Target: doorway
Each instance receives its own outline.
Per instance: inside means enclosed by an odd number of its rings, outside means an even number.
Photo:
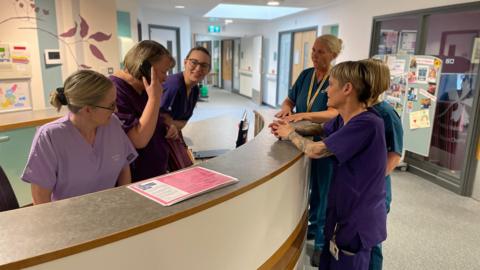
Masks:
[[[277,78],[277,95],[276,102],[278,107],[283,102],[288,95],[289,90],[302,71],[307,68],[313,66],[311,59],[311,49],[317,37],[317,27],[313,27],[309,28],[280,32],[279,35],[278,58],[277,71],[278,69]]]
[[[222,50],[221,56],[222,60],[222,64],[221,73],[222,82],[221,84],[223,89],[231,91],[233,88],[233,61],[234,63],[233,54],[233,40],[222,40],[221,50]]]
[[[174,68],[176,73],[182,70],[181,64],[182,65],[180,53],[180,28],[167,26],[156,25],[148,24],[149,32],[149,39],[157,42],[161,44],[166,47],[177,62]],[[172,68],[169,72],[170,75],[174,72]]]

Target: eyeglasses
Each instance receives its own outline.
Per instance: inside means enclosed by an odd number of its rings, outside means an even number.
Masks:
[[[114,102],[108,107],[96,105],[90,105],[96,108],[99,108],[107,110],[114,112],[115,111],[117,106],[116,107],[116,102]]]
[[[209,71],[211,67],[212,66],[208,63],[204,63],[197,61],[199,60],[193,59],[186,59],[190,62],[192,69],[195,69],[198,65],[204,71]]]

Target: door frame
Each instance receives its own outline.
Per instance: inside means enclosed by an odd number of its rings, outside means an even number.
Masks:
[[[278,33],[277,54],[277,62],[276,83],[276,106],[277,106],[281,105],[279,99],[279,76],[280,60],[281,56],[280,52],[281,40],[281,35],[290,33],[291,35],[291,44],[293,45],[294,38],[294,34],[300,32],[302,32],[315,31],[318,38],[318,25],[314,26],[302,28],[283,31],[282,31]],[[291,72],[293,56],[293,46],[291,46],[290,51],[290,63],[288,81],[288,85],[292,84],[291,83]]]
[[[239,93],[240,91],[239,87],[237,90],[235,87],[235,72],[234,74],[235,69],[235,65],[238,65],[238,71],[240,68],[240,62],[241,44],[241,38],[233,38],[233,48],[232,67],[232,92],[235,93]],[[235,41],[238,41],[238,61],[235,61]],[[240,81],[240,74],[238,77],[238,85],[240,84],[239,79]]]
[[[180,28],[178,27],[166,26],[162,25],[148,24],[149,41],[150,39],[151,41],[151,35],[152,29],[171,30],[175,31],[176,38],[177,43],[176,50],[177,54],[177,58],[175,59],[177,63],[176,64],[176,68],[175,68],[177,72],[180,72],[181,60],[181,54],[180,45],[181,41],[180,36]]]

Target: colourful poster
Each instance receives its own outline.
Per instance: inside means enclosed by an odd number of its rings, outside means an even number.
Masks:
[[[29,85],[27,81],[17,81],[13,82],[0,81],[0,112],[4,112],[20,110],[24,110],[31,109],[30,94]]]
[[[11,61],[10,56],[9,49],[9,45],[7,44],[0,44],[0,63],[7,63]]]
[[[427,128],[431,127],[430,126],[429,114],[429,110],[425,109],[425,110],[416,111],[410,113],[410,129]]]

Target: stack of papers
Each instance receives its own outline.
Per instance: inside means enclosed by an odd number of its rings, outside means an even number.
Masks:
[[[135,192],[163,205],[168,206],[209,191],[213,190],[238,182],[238,179],[218,172],[201,167],[194,167],[185,170],[149,179],[129,185],[128,188]]]

